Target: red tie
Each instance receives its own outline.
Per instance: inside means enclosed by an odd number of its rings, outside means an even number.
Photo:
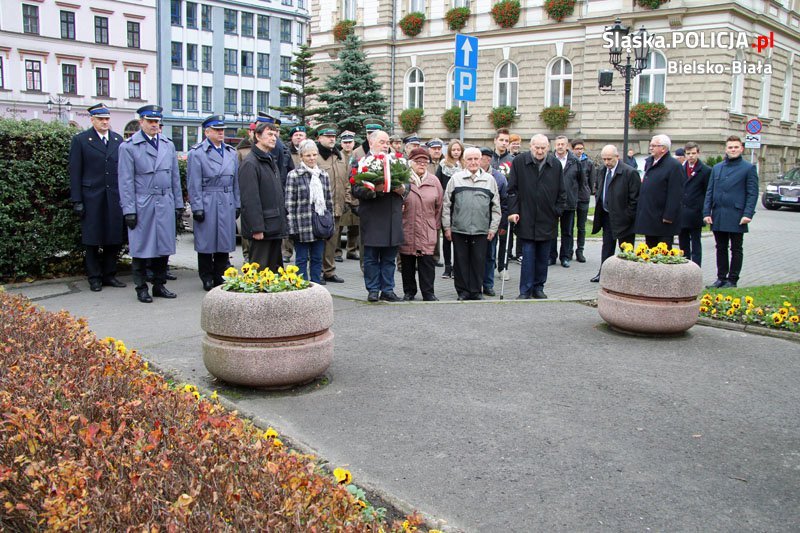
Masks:
[[[693,167],[687,164],[686,167],[687,171],[687,175],[690,179],[692,175],[692,173]]]

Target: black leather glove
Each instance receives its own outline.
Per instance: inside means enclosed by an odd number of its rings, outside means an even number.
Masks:
[[[73,205],[73,212],[81,219],[85,218],[85,213],[84,204],[81,202],[74,202]]]
[[[128,228],[128,229],[132,230],[136,227],[137,223],[137,215],[135,214],[128,214],[124,216],[124,220],[125,224]]]
[[[235,218],[238,219],[240,217],[241,213],[241,208],[236,208],[235,213]]]
[[[198,222],[203,222],[205,218],[204,210],[198,210],[193,212],[193,219]]]
[[[183,213],[184,213],[184,209],[182,208],[176,208],[175,211],[176,218],[176,222],[180,223]]]

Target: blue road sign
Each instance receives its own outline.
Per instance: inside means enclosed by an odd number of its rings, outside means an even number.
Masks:
[[[456,67],[454,71],[454,96],[456,100],[475,102],[476,100],[476,92],[477,70],[468,68]]]
[[[478,38],[456,33],[455,40],[455,66],[471,69],[477,69],[478,63]]]
[[[751,134],[757,134],[761,132],[762,128],[762,124],[760,120],[756,119],[752,119],[747,122],[746,127],[746,131]]]

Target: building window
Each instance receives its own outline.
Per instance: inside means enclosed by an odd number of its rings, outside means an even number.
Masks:
[[[202,70],[205,72],[212,72],[212,47],[204,45],[202,47]]]
[[[652,51],[648,59],[647,67],[635,78],[633,90],[637,100],[633,103],[665,103],[666,60],[664,55],[656,51]]]
[[[791,122],[791,104],[792,88],[793,66],[790,62],[786,71],[785,76],[784,88],[783,103],[782,116],[781,120],[788,122]]]
[[[208,86],[203,86],[201,89],[201,99],[202,111],[207,112],[212,112],[212,87]]]
[[[198,111],[198,103],[197,99],[198,87],[195,85],[187,85],[187,111]]]
[[[257,110],[264,111],[268,110],[269,106],[269,92],[265,91],[257,91]]]
[[[469,7],[469,0],[453,0],[453,8],[468,7]]]
[[[263,15],[258,15],[257,24],[257,37],[260,39],[270,39],[269,23],[270,25],[270,17]]]
[[[254,70],[254,61],[253,52],[247,51],[241,51],[241,72],[243,76],[253,76]]]
[[[548,93],[546,96],[546,106],[560,106],[571,107],[571,98],[573,74],[571,62],[564,58],[556,58],[551,64],[547,71],[548,80],[546,85]]]
[[[421,69],[417,68],[412,68],[408,73],[406,77],[406,109],[415,108],[423,108],[424,96],[424,75]]]
[[[509,60],[500,64],[495,75],[495,102],[496,106],[510,106],[516,108],[518,100],[518,69],[516,65]]]
[[[292,0],[281,0],[281,4],[287,6],[292,6]]]
[[[188,44],[187,42],[186,49],[187,65],[187,69],[195,71],[197,70],[197,44]]]
[[[255,16],[251,13],[244,13],[244,11],[241,15],[241,36],[252,37],[254,33],[253,22]]]
[[[291,43],[291,37],[292,21],[285,19],[281,19],[281,24],[280,39],[282,43]]]
[[[3,60],[2,56],[0,56],[0,88],[4,88],[4,77]]]
[[[305,0],[298,0],[298,8],[301,9],[305,9]]]
[[[241,111],[242,115],[253,114],[253,90],[244,90],[244,88],[241,92]]]
[[[75,40],[75,13],[70,11],[61,11],[60,16],[61,38],[64,39]]]
[[[297,43],[299,44],[303,44],[304,32],[304,27],[303,23],[299,22],[298,21],[297,28]]]
[[[732,76],[730,111],[734,113],[742,113],[742,100],[744,85],[744,77],[743,73],[737,73]],[[744,60],[744,53],[739,49],[736,53],[735,59],[740,65]]]
[[[343,15],[345,20],[351,20],[355,21],[357,16],[356,12],[357,6],[357,0],[343,0]]]
[[[257,66],[257,76],[260,78],[269,78],[269,62],[270,58],[269,54],[258,53],[257,58],[258,63]]]
[[[77,94],[77,66],[70,64],[62,64],[62,86],[64,94]]]
[[[764,73],[761,77],[761,90],[758,116],[763,117],[769,117],[769,112],[771,92],[771,74]],[[769,49],[766,61],[767,63],[771,63],[772,53],[772,49]]]
[[[229,89],[225,89],[224,105],[225,113],[230,114],[237,112],[237,89]]]
[[[186,135],[187,146],[192,147],[201,142],[202,138],[199,133],[200,128],[193,126],[187,126],[187,137]]]
[[[137,22],[132,22],[128,21],[127,24],[127,37],[128,47],[135,48],[140,48],[140,24]]]
[[[33,60],[25,60],[26,84],[26,91],[41,91],[41,62]]]
[[[238,11],[230,9],[224,9],[224,32],[227,34],[237,34],[237,25]]]
[[[173,110],[183,110],[183,86],[179,84],[172,84],[172,91],[171,89],[172,97],[172,106]]]
[[[171,63],[173,68],[182,68],[183,65],[182,60],[182,43],[173,41],[171,44]]]
[[[292,81],[291,76],[291,67],[290,65],[291,61],[291,57],[285,56],[280,56],[280,75],[282,81]]]
[[[409,0],[409,12],[418,12],[425,13],[425,4],[424,0]]]
[[[171,24],[174,26],[182,26],[182,15],[181,10],[182,4],[182,0],[171,0]]]
[[[22,4],[23,20],[23,29],[24,33],[33,34],[39,34],[39,10],[38,6]]]
[[[193,2],[186,2],[186,24],[187,28],[197,29],[197,4]]]
[[[453,65],[448,72],[447,85],[448,89],[446,97],[446,109],[450,109],[451,107],[460,105],[461,101],[454,99],[455,93],[455,68]],[[469,102],[465,101],[464,103],[465,111],[466,116],[469,112]]]
[[[237,65],[237,50],[233,49],[224,49],[224,74],[238,74]]]
[[[177,151],[184,151],[184,126],[172,126],[171,130],[172,132],[172,141]]]
[[[96,68],[96,82],[97,96],[110,97],[110,69],[106,68]]]
[[[95,42],[99,44],[109,44],[108,26],[109,22],[107,17],[95,16]]]
[[[128,71],[128,95],[129,99],[141,99],[141,73],[138,71]]]
[[[201,7],[201,26],[202,30],[211,31],[212,27],[212,6],[204,4]]]
[[[280,97],[279,107],[287,107],[291,106],[291,99],[290,95],[286,94],[281,94]]]

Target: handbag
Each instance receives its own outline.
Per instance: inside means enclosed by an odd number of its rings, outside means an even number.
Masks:
[[[312,209],[312,231],[315,238],[325,240],[329,239],[334,234],[334,218],[330,210],[326,210],[323,215],[318,215],[316,211]]]

